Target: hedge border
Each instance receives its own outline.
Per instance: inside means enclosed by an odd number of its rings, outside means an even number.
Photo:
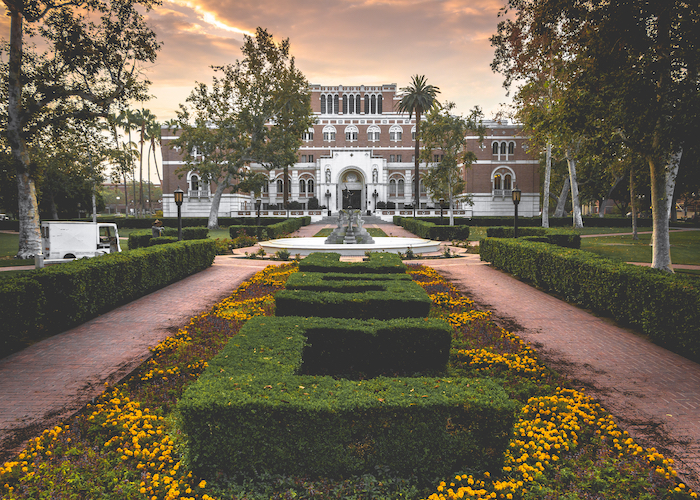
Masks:
[[[502,387],[490,380],[423,377],[380,377],[363,381],[297,374],[302,365],[302,353],[306,339],[303,331],[311,325],[325,325],[330,320],[296,317],[281,318],[257,317],[248,321],[243,328],[210,363],[198,380],[188,387],[177,405],[177,421],[185,442],[185,460],[194,471],[207,478],[218,474],[237,477],[266,473],[290,475],[337,477],[374,472],[376,466],[388,466],[391,472],[405,476],[415,475],[429,485],[435,478],[469,468],[494,470],[500,467],[515,417],[515,403],[509,399]]]
[[[87,258],[24,273],[19,276],[0,280],[0,317],[4,318],[0,326],[0,345],[5,352],[15,351],[40,337],[58,333],[202,270],[212,265],[216,253],[214,240],[193,240],[91,258]]]
[[[645,267],[616,262],[582,250],[563,248],[543,243],[510,239],[486,238],[480,242],[481,260],[490,262],[495,266],[548,291],[552,291],[560,295],[566,300],[597,312],[611,316],[621,323],[639,329],[654,342],[694,361],[700,361],[700,291],[697,281]]]

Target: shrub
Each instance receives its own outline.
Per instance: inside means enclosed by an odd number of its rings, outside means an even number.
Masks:
[[[349,273],[405,273],[407,268],[398,255],[383,252],[372,252],[367,255],[368,260],[364,262],[340,262],[340,253],[329,252],[327,253],[313,253],[301,261],[299,265],[299,270],[303,272],[326,272]]]
[[[696,280],[680,277],[649,268],[623,263],[618,263],[589,252],[530,241],[489,238],[481,240],[481,259],[488,262],[538,286],[561,295],[567,300],[600,313],[608,314],[623,324],[638,328],[655,342],[694,360],[700,360],[700,291]]]
[[[57,333],[204,269],[212,264],[215,254],[215,246],[212,240],[195,240],[119,253],[115,253],[89,259],[81,259],[31,272],[25,275],[0,280],[0,315],[3,319],[0,329],[0,341],[5,349],[15,350],[40,336]]]
[[[149,241],[148,246],[152,246],[166,244],[179,242],[176,236],[175,237],[171,236],[162,236],[158,237],[152,238]]]
[[[185,461],[197,473],[209,478],[221,474],[231,477],[253,476],[263,473],[320,477],[342,477],[373,473],[378,466],[404,477],[414,475],[426,485],[436,477],[469,468],[494,470],[500,467],[514,420],[515,407],[501,387],[489,380],[422,377],[381,377],[361,381],[314,375],[299,375],[304,365],[304,347],[308,342],[307,332],[314,327],[320,331],[332,327],[326,320],[300,317],[290,318],[255,317],[246,323],[240,333],[213,359],[198,381],[189,386],[178,403],[178,424],[185,441]],[[368,327],[368,323],[360,323],[358,329]],[[339,322],[334,324],[341,330],[345,327]]]
[[[395,217],[394,223],[400,225],[412,233],[422,238],[440,241],[447,241],[468,239],[469,235],[469,227],[460,225],[450,226],[434,224],[435,223],[407,217]]]

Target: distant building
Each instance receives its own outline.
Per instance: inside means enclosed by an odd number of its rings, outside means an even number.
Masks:
[[[378,205],[382,214],[390,217],[388,206],[400,210],[413,204],[415,117],[394,111],[399,100],[396,83],[377,86],[326,86],[311,84],[310,89],[316,122],[303,136],[303,144],[298,151],[298,162],[289,168],[289,202],[296,201],[307,210],[313,198],[333,212],[349,207],[375,211]],[[479,159],[465,172],[466,192],[473,195],[474,207],[460,201],[458,206],[466,216],[513,215],[511,189],[516,185],[523,192],[518,214],[525,216],[538,215],[540,210],[538,159],[529,154],[519,126],[504,122],[486,121],[487,133],[482,144],[478,144],[477,137],[468,137],[468,146]],[[179,177],[174,171],[185,166],[181,154],[168,146],[175,137],[167,128],[162,130],[164,216],[177,215],[172,193],[179,186],[186,192],[182,209],[183,216],[208,216],[213,188],[202,181],[195,169]],[[262,198],[263,211],[283,206],[283,170],[267,171],[254,163],[251,168],[261,170],[269,176],[270,182],[265,187]],[[219,216],[237,216],[239,211],[251,211],[254,207],[254,200],[250,193],[229,193],[223,195],[219,209]],[[426,209],[436,205],[421,184],[420,209]],[[427,165],[421,165],[421,172],[427,171]]]

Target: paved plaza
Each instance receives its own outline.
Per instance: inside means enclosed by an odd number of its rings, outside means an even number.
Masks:
[[[575,385],[598,400],[641,445],[654,447],[675,460],[681,479],[700,491],[700,365],[655,345],[629,330],[534,288],[480,261],[479,256],[463,254],[460,258],[419,260],[448,278],[481,307],[492,311],[497,321],[535,346],[549,366],[569,377]],[[9,452],[22,446],[24,441],[76,412],[104,390],[105,383],[113,384],[128,374],[150,355],[149,349],[196,315],[231,293],[238,285],[272,262],[240,258],[247,249],[236,251],[237,255],[217,257],[212,267],[61,334],[43,341],[0,361],[0,461],[10,458]],[[404,236],[411,235],[401,228],[390,224],[380,224],[387,235]],[[326,225],[315,224],[301,229],[296,236],[311,236]]]

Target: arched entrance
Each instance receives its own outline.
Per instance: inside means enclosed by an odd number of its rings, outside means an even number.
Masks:
[[[364,205],[363,194],[363,177],[362,173],[354,169],[348,169],[342,173],[339,184],[340,194],[342,202],[341,207],[344,209],[361,209]]]

